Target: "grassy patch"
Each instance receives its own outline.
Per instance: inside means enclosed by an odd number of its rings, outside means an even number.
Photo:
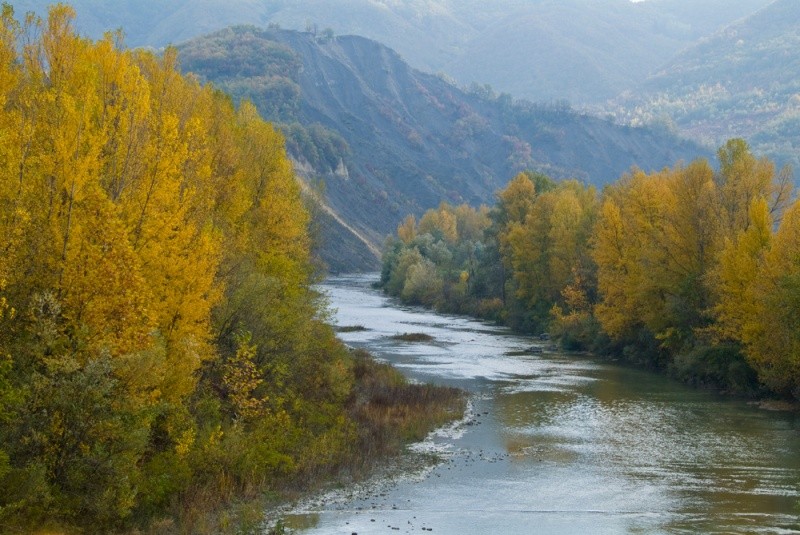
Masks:
[[[426,342],[433,341],[434,337],[424,333],[401,333],[403,334],[398,334],[391,337],[392,339],[401,341],[410,342]]]
[[[359,448],[363,454],[375,454],[382,455],[398,453],[407,442],[421,440],[432,430],[460,417],[464,413],[466,403],[464,392],[458,389],[425,384],[410,384],[401,373],[389,365],[376,362],[365,351],[356,351],[354,355],[357,386],[348,411],[359,428]]]
[[[369,330],[361,325],[350,325],[348,326],[339,326],[335,327],[335,331],[343,333],[354,332],[361,332]]]

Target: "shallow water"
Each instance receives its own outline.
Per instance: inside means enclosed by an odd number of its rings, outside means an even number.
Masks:
[[[416,380],[458,386],[472,393],[467,418],[414,446],[415,451],[434,451],[443,459],[438,464],[382,478],[303,503],[287,517],[287,524],[305,534],[437,533],[441,534],[530,533],[800,533],[800,419],[796,413],[766,411],[743,402],[688,388],[663,377],[586,357],[528,350],[541,343],[477,321],[400,306],[369,287],[374,277],[356,276],[330,279],[325,285],[339,326],[363,326],[366,330],[339,334],[348,345],[364,347]],[[432,342],[408,343],[390,338],[400,333],[424,333],[433,336]]]

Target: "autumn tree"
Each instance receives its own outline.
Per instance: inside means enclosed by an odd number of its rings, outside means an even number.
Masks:
[[[753,200],[751,205],[748,228],[728,243],[723,251],[715,277],[718,302],[714,309],[717,320],[714,332],[724,340],[734,340],[742,344],[749,363],[754,367],[761,381],[773,391],[797,398],[800,393],[800,368],[798,364],[798,311],[800,307],[798,300],[798,283],[800,270],[797,252],[800,247],[800,220],[797,200],[787,212],[774,235],[769,206],[765,198]]]
[[[748,305],[747,295],[755,289],[760,254],[770,240],[772,221],[780,218],[789,197],[785,171],[777,175],[771,162],[754,158],[742,140],[732,140],[719,150],[720,171],[715,173],[705,161],[698,161],[649,175],[637,170],[605,191],[601,214],[594,232],[594,258],[598,265],[598,289],[602,298],[595,311],[600,324],[612,338],[631,347],[639,347],[662,365],[671,367],[688,376],[737,388],[746,388],[751,379],[734,333],[739,331]]]
[[[56,4],[45,21],[30,16],[20,25],[4,3],[0,33],[0,381],[0,526],[51,519],[103,531],[119,528],[134,517],[157,513],[192,485],[265,485],[268,479],[329,464],[343,453],[352,431],[344,407],[352,386],[350,359],[325,322],[325,310],[314,289],[307,228],[309,219],[280,134],[244,102],[237,110],[227,96],[179,73],[176,50],[168,48],[160,58],[146,51],[125,50],[117,33],[96,42],[75,35],[71,8]]]
[[[576,181],[565,181],[558,184],[555,188],[537,195],[523,222],[512,225],[508,233],[504,259],[511,267],[517,298],[528,312],[534,329],[545,330],[549,322],[550,312],[554,305],[563,305],[562,293],[566,287],[577,283],[579,274],[583,274],[582,281],[592,280],[594,270],[588,249],[590,232],[594,221],[597,199],[594,189],[585,187]]]
[[[714,216],[715,190],[713,170],[703,160],[650,175],[636,171],[607,190],[595,234],[594,256],[599,268],[598,287],[604,298],[597,308],[597,314],[606,331],[613,336],[629,336],[641,326],[645,328],[665,346],[679,347],[693,337],[694,330],[705,325],[704,311],[709,304],[704,278],[714,258],[719,225]]]

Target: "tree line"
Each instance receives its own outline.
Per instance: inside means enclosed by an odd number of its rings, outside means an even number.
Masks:
[[[212,529],[190,524],[193,506],[201,516],[215,502],[259,494],[287,482],[312,481],[346,463],[364,463],[362,443],[375,433],[380,444],[405,431],[395,422],[377,422],[364,410],[389,382],[393,392],[404,390],[402,379],[352,356],[332,333],[323,299],[312,289],[316,277],[309,251],[309,214],[285,151],[283,137],[245,101],[236,109],[228,96],[179,73],[176,50],[168,48],[160,57],[146,51],[125,49],[117,33],[95,42],[77,36],[73,29],[74,12],[63,4],[52,7],[45,21],[31,15],[18,22],[9,4],[3,4],[0,27],[0,531],[53,523],[104,533],[167,515],[178,516],[186,533]],[[365,394],[357,379],[371,384]]]
[[[777,171],[771,161],[754,157],[744,140],[732,139],[718,150],[718,171],[704,159],[651,173],[635,169],[599,192],[575,180],[555,181],[539,173],[525,172],[517,175],[499,195],[493,208],[442,205],[425,213],[418,222],[410,215],[398,228],[396,236],[387,241],[381,281],[387,292],[409,302],[496,320],[523,331],[553,334],[565,347],[616,355],[633,362],[665,370],[688,381],[743,393],[771,393],[800,400],[800,204],[794,197],[790,170]]]

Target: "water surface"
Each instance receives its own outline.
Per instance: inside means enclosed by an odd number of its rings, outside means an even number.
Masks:
[[[330,279],[323,287],[336,311],[335,320],[339,326],[363,326],[366,330],[340,333],[345,343],[364,348],[396,366],[414,380],[459,386],[471,393],[468,418],[414,446],[419,451],[435,451],[443,460],[434,466],[369,482],[366,486],[342,490],[298,506],[287,521],[305,534],[436,533],[440,534],[505,533],[800,533],[797,504],[800,499],[800,419],[795,413],[766,411],[751,405],[687,387],[663,377],[582,356],[530,351],[538,342],[480,322],[401,306],[369,287],[375,277],[357,276]],[[433,341],[409,343],[390,338],[400,333],[426,333]]]

